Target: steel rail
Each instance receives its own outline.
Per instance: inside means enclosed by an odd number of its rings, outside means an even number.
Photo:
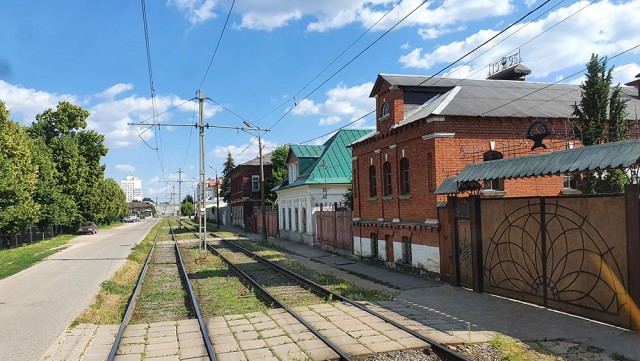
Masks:
[[[291,271],[235,243],[225,239],[221,238],[224,242],[233,246],[240,250],[247,255],[291,276],[312,288],[318,290],[323,294],[330,295],[333,299],[348,303],[374,316],[379,318],[396,327],[429,344],[439,355],[447,360],[456,361],[470,361],[467,357],[450,349],[438,342],[432,340],[412,330],[385,316],[367,308],[363,305],[343,296],[338,294],[307,278]]]
[[[217,361],[213,347],[207,331],[206,326],[200,312],[199,306],[197,301],[187,273],[186,268],[183,262],[181,253],[173,229],[169,221],[169,224],[175,248],[176,249],[181,271],[188,289],[193,308],[195,311],[199,325],[208,355],[210,361]]]
[[[135,303],[141,287],[142,281],[146,273],[148,266],[150,260],[156,245],[156,242],[162,228],[159,221],[158,226],[158,230],[156,234],[150,251],[145,261],[143,268],[140,273],[134,292],[131,297],[128,304],[127,308],[122,320],[115,340],[108,356],[107,361],[113,361],[115,357],[121,341],[122,336],[131,316]]]
[[[207,246],[211,251],[217,255],[236,272],[248,281],[263,294],[266,295],[269,300],[285,310],[296,319],[324,343],[335,352],[337,353],[341,361],[352,361],[351,357],[336,345],[329,340],[301,317],[279,300],[272,294],[259,284],[250,276],[235,265],[211,245],[207,244]]]

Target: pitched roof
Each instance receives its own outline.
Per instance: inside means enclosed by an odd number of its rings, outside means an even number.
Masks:
[[[405,88],[405,92],[410,91],[434,93],[434,97],[429,99],[416,109],[412,107],[405,111],[405,118],[398,126],[432,115],[454,116],[546,118],[574,118],[572,105],[580,102],[581,92],[580,85],[543,83],[524,81],[464,79],[458,79],[422,76],[380,74],[373,88],[371,96],[375,95],[384,80],[393,86]],[[629,99],[628,107],[640,106],[640,99],[637,95],[637,89],[622,86],[622,99]]]
[[[250,160],[240,164],[237,166],[259,166],[260,162],[259,157],[257,157],[250,159]],[[268,154],[263,154],[263,165],[272,165],[272,159],[271,161],[272,153],[266,153]]]
[[[301,163],[306,160],[310,163],[306,166],[300,165],[300,175],[292,184],[288,184],[287,180],[273,190],[284,189],[306,184],[351,184],[352,170],[351,149],[346,147],[356,140],[373,131],[372,129],[341,129],[321,146],[309,146],[291,145],[290,152],[300,159]]]
[[[619,168],[626,168],[632,165],[640,163],[640,140],[628,140],[588,146],[566,150],[545,153],[528,156],[523,156],[467,165],[458,176],[445,180],[436,191],[435,194],[450,194],[460,192],[460,186],[484,180],[518,178],[552,175],[593,170],[601,170]]]

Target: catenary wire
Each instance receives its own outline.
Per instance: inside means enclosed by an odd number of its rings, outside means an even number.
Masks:
[[[302,101],[306,99],[314,93],[353,62],[389,33],[426,3],[430,0],[424,0],[416,7],[387,30],[371,43],[367,46],[331,75],[317,86],[303,98],[299,101]],[[294,109],[298,105],[296,104],[288,110],[272,125],[269,127],[272,129]]]
[[[296,93],[291,97],[286,100],[275,108],[265,114],[257,119],[256,123],[279,109],[283,106],[292,101],[295,101],[295,98],[310,85],[321,75],[338,60],[350,49],[367,34],[378,24],[396,8],[401,4],[403,0],[401,0],[396,3],[387,11],[374,23],[361,34],[349,45],[339,54],[327,65],[319,72],[306,84]]]
[[[236,0],[233,0],[227,15],[223,28],[219,37],[214,51],[210,61],[204,75],[199,87],[199,89],[202,89],[202,87],[206,79],[212,65],[214,59],[217,53],[222,39],[224,34],[231,14]]]

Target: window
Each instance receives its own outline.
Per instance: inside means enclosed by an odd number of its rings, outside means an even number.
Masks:
[[[404,236],[403,238],[402,236],[402,263],[407,264],[411,264],[412,262],[411,241],[409,237]]]
[[[386,102],[384,102],[381,109],[381,118],[384,118],[390,115],[390,104]]]
[[[290,163],[288,166],[288,172],[289,184],[293,183],[298,177],[298,163]]]
[[[489,180],[484,180],[484,189],[489,190],[500,191],[504,191],[504,183],[502,179],[493,179]],[[484,162],[496,160],[503,159],[502,153],[495,151],[490,151],[483,154],[483,160]]]
[[[281,229],[285,229],[286,227],[286,213],[285,208],[282,208],[282,214],[281,225]]]
[[[428,187],[430,192],[434,192],[436,188],[435,185],[435,172],[433,164],[433,157],[432,153],[428,153],[427,155],[427,159]]]
[[[405,195],[410,194],[410,190],[409,167],[409,162],[407,158],[402,158],[400,161],[400,174],[401,178],[400,183],[401,186],[400,193]]]
[[[288,230],[292,230],[292,221],[291,212],[291,208],[288,208]]]
[[[252,191],[259,191],[260,189],[259,175],[252,175]]]
[[[563,178],[563,188],[567,190],[574,190],[578,189],[577,175],[573,175],[569,174],[570,175],[565,175]],[[574,143],[572,142],[568,142],[567,145],[567,149],[573,149],[574,147]]]
[[[299,214],[297,206],[294,211],[295,215],[294,224],[294,229],[297,233],[299,230]]]
[[[376,233],[372,233],[370,234],[371,246],[371,257],[374,258],[378,258],[378,238]]]
[[[369,173],[370,193],[370,197],[376,197],[377,195],[376,174],[376,170],[374,165],[369,166]]]
[[[307,224],[306,213],[306,209],[307,208],[303,207],[301,212],[302,220],[302,232],[305,233],[307,232]]]
[[[383,196],[391,196],[392,194],[392,184],[391,165],[388,161],[384,163],[383,168]]]
[[[391,238],[391,235],[387,234],[388,235],[385,235],[386,257],[386,259],[388,262],[392,262],[393,260],[393,242]]]

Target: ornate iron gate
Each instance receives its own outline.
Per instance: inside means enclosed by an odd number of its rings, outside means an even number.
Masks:
[[[472,262],[471,231],[470,214],[468,198],[452,198],[454,202],[455,246],[455,258],[458,280],[458,284],[465,287],[473,288],[473,273]]]
[[[555,309],[628,327],[630,320],[628,298],[628,262],[624,195],[615,196],[567,197],[551,197],[508,199],[480,199],[480,214],[482,245],[483,283],[485,291],[538,304]]]

